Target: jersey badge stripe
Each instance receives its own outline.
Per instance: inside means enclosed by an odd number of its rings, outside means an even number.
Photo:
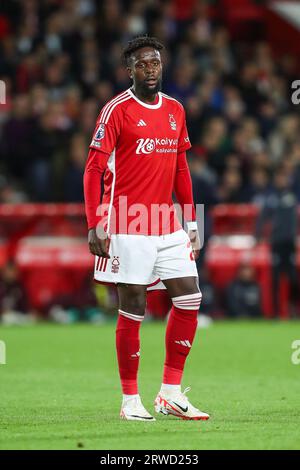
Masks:
[[[128,97],[125,97],[121,100],[115,103],[114,104],[110,109],[107,114],[103,122],[105,124],[107,124],[109,120],[110,116],[113,111],[115,107],[124,102],[131,99],[131,96],[126,96]]]
[[[100,123],[103,116],[107,109],[108,108],[115,102],[120,99],[124,97],[127,93],[127,91],[124,91],[124,92],[120,94],[106,103],[102,109],[100,114],[99,121]]]
[[[131,96],[127,93],[129,92],[126,92],[121,95],[120,95],[116,98],[110,102],[108,104],[102,111],[99,122],[106,123],[107,123],[110,112],[116,105],[120,103],[125,99],[129,99],[130,97]]]

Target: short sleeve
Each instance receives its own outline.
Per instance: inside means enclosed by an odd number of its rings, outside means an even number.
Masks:
[[[107,154],[111,154],[116,145],[120,132],[121,125],[120,123],[121,121],[119,111],[115,110],[111,113],[108,120],[105,118],[103,123],[103,110],[101,110],[100,114],[99,114],[91,143],[89,147],[92,149],[98,150]]]
[[[185,112],[182,106],[181,111],[181,117],[182,115],[181,123],[181,127],[178,144],[178,153],[180,153],[186,151],[191,148],[191,144],[189,138],[186,123]]]

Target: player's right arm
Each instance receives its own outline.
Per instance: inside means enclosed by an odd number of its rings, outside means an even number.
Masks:
[[[259,243],[261,242],[263,233],[266,223],[268,223],[272,217],[274,213],[274,202],[273,195],[269,195],[266,199],[264,203],[261,208],[256,221],[255,234],[256,242]]]
[[[115,99],[105,105],[98,117],[94,133],[90,147],[84,175],[84,190],[85,208],[88,225],[88,239],[89,249],[92,254],[106,258],[110,258],[108,253],[109,245],[108,237],[101,223],[101,219],[97,212],[101,199],[101,179],[107,167],[108,159],[116,145],[117,139],[120,132],[120,127],[121,118],[115,103],[120,100]]]
[[[99,222],[99,216],[97,216],[97,210],[101,200],[101,180],[107,166],[109,156],[105,153],[96,150],[92,148],[90,148],[84,174],[83,185],[84,183],[84,190],[85,208],[88,225],[88,243],[90,252],[94,255],[109,258],[108,251],[108,240],[103,229],[103,237],[98,237],[97,232],[97,226]]]
[[[125,101],[125,92],[124,94],[109,101],[102,109],[98,117],[91,144],[85,169],[83,181],[85,206],[85,210],[88,224],[88,239],[89,249],[92,254],[106,258],[110,257],[108,253],[109,243],[108,236],[105,231],[103,226],[101,226],[101,218],[97,213],[101,200],[101,183],[102,177],[107,167],[109,157],[117,145],[117,140],[121,130],[122,116],[122,112],[118,105]]]

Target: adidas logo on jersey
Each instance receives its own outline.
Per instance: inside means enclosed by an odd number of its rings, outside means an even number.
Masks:
[[[138,127],[141,126],[145,126],[148,125],[144,122],[146,121],[144,121],[141,119],[140,119],[137,125]]]

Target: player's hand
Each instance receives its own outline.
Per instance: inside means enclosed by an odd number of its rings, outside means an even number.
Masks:
[[[200,240],[198,230],[190,230],[188,231],[188,235],[189,237],[191,242],[194,259],[197,260],[199,256],[200,252]]]
[[[109,239],[106,233],[106,238],[98,238],[95,227],[91,229],[89,230],[88,235],[88,243],[91,254],[106,258],[110,258],[110,255],[108,254],[109,248]]]

